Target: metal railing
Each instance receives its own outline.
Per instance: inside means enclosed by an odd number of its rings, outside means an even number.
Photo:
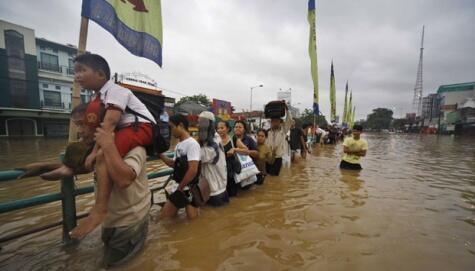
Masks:
[[[61,187],[60,192],[45,194],[28,198],[4,202],[0,203],[0,214],[14,211],[43,204],[60,201],[62,205],[62,220],[42,226],[38,227],[19,233],[14,234],[0,238],[0,243],[2,243],[27,235],[62,225],[63,233],[63,242],[66,244],[72,244],[76,241],[70,238],[69,233],[77,224],[77,220],[87,216],[87,213],[77,214],[76,209],[76,196],[87,194],[94,192],[94,186],[90,185],[85,187],[75,188],[73,176],[61,179]],[[6,170],[4,171],[0,171],[0,182],[18,180],[17,178],[24,172],[20,170]],[[155,172],[148,173],[148,180],[171,175],[173,171],[172,167]],[[152,192],[162,189],[166,186],[166,184],[158,188],[151,188]],[[150,157],[147,161],[152,161],[158,159],[155,157]],[[169,157],[173,155],[172,153],[166,153]]]
[[[45,101],[47,100],[40,100],[40,105],[42,108],[55,109],[65,109],[65,103],[63,102],[56,103]]]

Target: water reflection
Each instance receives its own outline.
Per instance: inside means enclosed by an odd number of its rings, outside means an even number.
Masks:
[[[360,175],[360,171],[352,170],[340,169],[341,178],[340,180],[348,186],[350,192],[354,192],[358,191],[361,188],[363,180],[359,179]]]
[[[265,184],[242,193],[227,206],[222,208],[205,208],[198,219],[190,222],[183,216],[167,221],[158,221],[159,208],[154,206],[151,212],[153,220],[150,227],[148,243],[141,255],[121,269],[130,270],[367,270],[393,269],[398,270],[472,270],[475,265],[475,139],[411,135],[364,135],[369,143],[368,155],[362,161],[363,171],[340,170],[341,146],[318,146],[306,161],[301,161],[289,169],[284,169],[281,177],[269,177]],[[4,244],[0,256],[0,269],[15,270],[54,269],[91,270],[100,268],[101,243],[99,231],[95,231],[76,248],[66,249],[60,244],[61,229],[54,229]],[[60,218],[59,204],[49,204],[38,208],[33,208],[0,216],[0,236]],[[5,199],[58,191],[58,185],[31,179],[20,182],[0,183],[0,198]],[[78,197],[78,211],[84,211],[92,206],[92,196]],[[0,148],[0,160],[14,153],[22,146],[16,142],[5,150]],[[49,144],[40,141],[35,143],[23,143],[33,150],[36,143],[41,148]],[[77,186],[89,184],[87,179],[78,181]],[[149,168],[160,168],[160,164],[150,164]],[[56,158],[56,154],[48,154],[44,156]],[[12,166],[19,161],[8,161]]]

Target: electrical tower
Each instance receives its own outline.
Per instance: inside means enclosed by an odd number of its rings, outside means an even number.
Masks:
[[[424,38],[424,32],[425,26],[423,26],[420,53],[419,63],[418,67],[416,83],[414,89],[413,105],[413,109],[416,113],[417,117],[421,115],[422,107],[423,84],[423,60]]]

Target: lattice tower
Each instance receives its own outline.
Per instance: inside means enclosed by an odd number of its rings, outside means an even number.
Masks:
[[[413,106],[413,110],[416,112],[417,116],[421,116],[422,106],[423,84],[423,60],[424,38],[424,34],[425,26],[423,26],[420,53],[419,62],[416,81],[414,89]]]

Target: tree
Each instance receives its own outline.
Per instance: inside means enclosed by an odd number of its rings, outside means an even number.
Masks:
[[[314,122],[314,114],[312,110],[310,109],[305,109],[301,115],[300,120],[302,124],[313,124]],[[324,115],[320,115],[316,117],[316,124],[321,127],[326,127],[328,124]]]
[[[208,108],[212,106],[212,103],[210,99],[204,94],[200,94],[196,95],[182,97],[177,103],[176,101],[175,107],[177,107],[182,104],[188,101],[193,101],[198,103]]]
[[[394,119],[391,126],[393,126],[391,127],[397,130],[400,130],[405,131],[406,129],[405,125],[410,123],[409,122],[407,119],[403,118],[399,119]]]
[[[393,118],[392,117],[393,113],[392,110],[384,108],[375,108],[377,109],[373,109],[373,113],[369,114],[366,121],[366,128],[368,128],[379,131],[383,129],[389,129]]]

